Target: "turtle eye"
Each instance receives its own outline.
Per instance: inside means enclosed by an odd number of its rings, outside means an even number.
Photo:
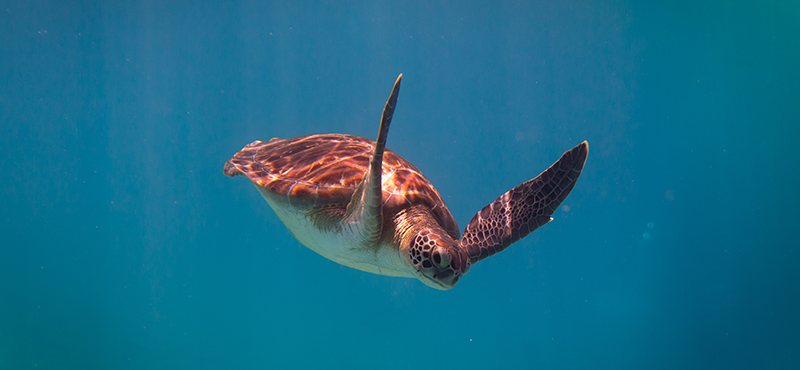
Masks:
[[[450,264],[451,258],[449,254],[446,250],[442,250],[441,248],[436,248],[433,252],[431,257],[434,263],[438,268],[443,269],[448,268]]]

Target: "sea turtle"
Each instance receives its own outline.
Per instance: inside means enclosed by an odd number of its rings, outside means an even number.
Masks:
[[[397,100],[402,74],[397,79],[384,109],[376,142],[360,137],[338,134],[312,135],[283,140],[275,138],[267,142],[256,141],[246,146],[225,163],[224,174],[228,176],[246,176],[251,180],[266,201],[298,241],[315,252],[335,262],[357,269],[382,275],[417,278],[430,287],[444,290],[452,288],[474,263],[503,250],[551,220],[551,216],[571,191],[580,175],[588,153],[588,145],[585,141],[563,154],[560,159],[537,177],[515,187],[485,207],[472,218],[461,237],[458,226],[438,192],[416,167],[384,146]]]

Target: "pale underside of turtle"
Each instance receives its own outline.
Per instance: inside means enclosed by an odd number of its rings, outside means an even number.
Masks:
[[[397,100],[402,75],[399,75],[384,109],[376,142],[360,137],[338,134],[312,135],[283,140],[275,138],[267,142],[256,141],[246,146],[225,163],[224,175],[248,177],[288,229],[300,243],[328,259],[346,266],[382,275],[417,278],[428,286],[439,289],[451,289],[473,264],[503,250],[551,220],[551,216],[572,190],[581,173],[588,154],[588,145],[585,141],[562,155],[560,159],[538,176],[515,187],[485,207],[472,218],[461,237],[457,224],[438,192],[416,167],[385,147],[389,127]]]

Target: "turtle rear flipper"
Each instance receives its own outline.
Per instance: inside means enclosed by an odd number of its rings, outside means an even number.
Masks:
[[[569,194],[581,173],[588,154],[588,143],[585,141],[574,148],[564,153],[559,160],[535,178],[519,185],[498,198],[475,215],[466,228],[460,242],[460,247],[468,254],[472,264],[503,250],[515,242],[523,238],[541,226],[552,220],[551,216]]]

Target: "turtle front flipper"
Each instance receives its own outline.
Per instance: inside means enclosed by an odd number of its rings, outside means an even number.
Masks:
[[[574,148],[564,153],[559,160],[538,176],[513,188],[477,213],[466,227],[459,246],[469,255],[472,264],[499,252],[526,236],[541,226],[552,220],[551,216],[569,194],[578,180],[588,154],[588,143],[585,141]]]
[[[366,245],[377,245],[383,224],[382,215],[382,163],[388,132],[398,97],[402,74],[400,74],[386,103],[383,111],[378,135],[369,167],[362,182],[354,194],[347,208],[347,221],[360,223],[362,236]]]

